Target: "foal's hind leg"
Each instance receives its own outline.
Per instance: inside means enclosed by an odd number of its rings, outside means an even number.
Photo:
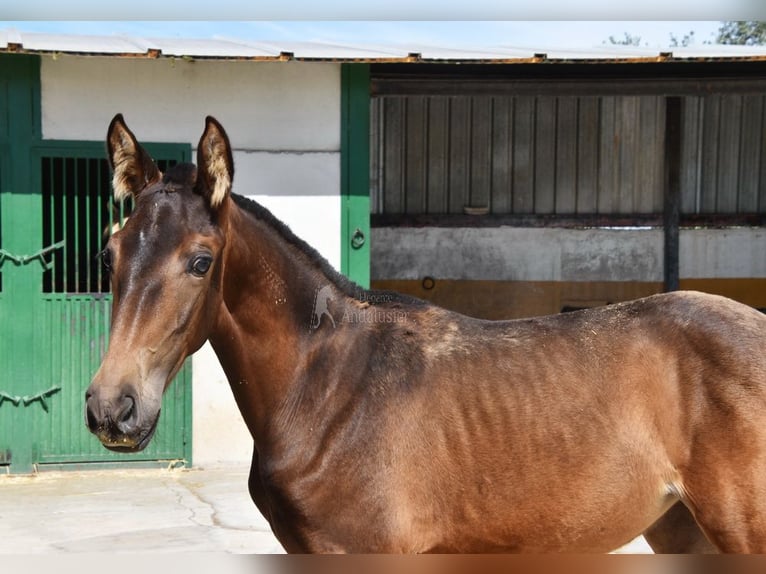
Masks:
[[[702,437],[704,442],[696,448],[693,457],[694,465],[687,468],[683,474],[683,500],[692,511],[696,521],[712,544],[722,552],[743,553],[766,553],[766,431],[750,425],[738,427],[732,424],[728,427],[726,438],[710,436]]]
[[[709,542],[686,506],[681,502],[677,502],[644,533],[644,538],[655,553],[701,553],[708,554],[717,552],[716,548]]]
[[[766,498],[762,489],[758,483],[763,478],[751,476],[752,481],[737,482],[736,477],[730,475],[722,480],[713,478],[701,488],[697,485],[689,485],[688,491],[696,520],[712,544],[722,552],[729,553],[766,553]],[[711,488],[712,483],[718,484]]]

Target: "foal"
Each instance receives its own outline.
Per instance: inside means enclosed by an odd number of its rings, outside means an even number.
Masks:
[[[248,489],[288,552],[600,552],[613,550],[642,533],[660,551],[766,552],[766,317],[748,307],[721,297],[682,291],[582,312],[498,323],[472,319],[399,294],[364,291],[347,280],[260,205],[231,193],[234,169],[230,144],[220,123],[208,116],[198,148],[197,165],[179,165],[162,174],[118,114],[109,127],[107,141],[116,197],[134,196],[135,210],[123,228],[111,237],[102,257],[111,274],[113,305],[110,346],[86,394],[86,424],[108,449],[131,452],[143,449],[151,440],[160,412],[162,394],[186,358],[209,339],[222,365],[255,445]]]

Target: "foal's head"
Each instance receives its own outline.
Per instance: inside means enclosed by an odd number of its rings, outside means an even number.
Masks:
[[[107,448],[119,451],[139,451],[147,445],[153,434],[159,417],[162,394],[187,357],[201,346],[206,339],[221,297],[222,253],[226,238],[220,225],[229,206],[233,167],[230,145],[224,130],[215,119],[208,117],[198,148],[197,167],[191,164],[178,165],[162,173],[125,124],[120,114],[110,124],[107,137],[108,156],[114,174],[113,185],[116,198],[134,196],[135,209],[125,226],[110,238],[102,254],[103,262],[111,276],[113,299],[109,349],[86,394],[86,419],[88,427]]]

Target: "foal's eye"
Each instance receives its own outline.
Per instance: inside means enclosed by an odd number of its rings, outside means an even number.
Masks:
[[[102,264],[104,268],[107,272],[111,273],[113,269],[112,254],[110,249],[106,248],[100,252],[98,256],[101,260]]]
[[[212,257],[205,255],[198,255],[193,258],[190,263],[189,270],[193,275],[200,277],[204,276],[208,271],[212,263]]]

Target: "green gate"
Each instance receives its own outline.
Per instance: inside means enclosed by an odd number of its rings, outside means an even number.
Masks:
[[[111,201],[110,176],[103,143],[46,141],[39,138],[39,62],[31,58],[12,56],[1,58],[0,111],[0,126],[0,463],[14,472],[29,472],[35,468],[92,463],[152,465],[191,460],[191,369],[189,360],[164,397],[162,417],[153,442],[144,452],[130,455],[108,452],[86,429],[84,421],[84,393],[107,347],[111,299],[108,282],[95,255],[102,249],[114,222],[125,215],[123,206],[116,210]],[[190,145],[156,144],[146,146],[163,168],[170,164],[191,159]]]

